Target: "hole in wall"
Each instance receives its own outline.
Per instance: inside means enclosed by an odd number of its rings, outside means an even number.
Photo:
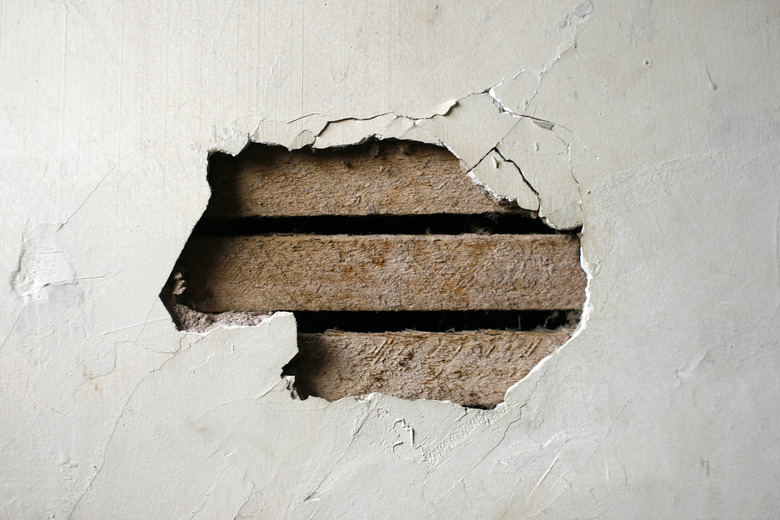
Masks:
[[[585,296],[586,277],[579,264],[578,232],[560,232],[546,226],[535,214],[495,200],[462,172],[458,160],[444,148],[427,144],[397,141],[381,141],[334,149],[289,151],[282,147],[252,143],[236,157],[216,152],[209,157],[208,179],[213,192],[208,207],[188,241],[161,296],[180,329],[204,331],[220,322],[253,325],[273,311],[293,311],[298,324],[298,353],[283,370],[283,375],[295,377],[296,395],[334,399],[376,392],[412,399],[423,398],[448,400],[470,407],[491,408],[503,400],[505,390],[570,337],[579,319]]]

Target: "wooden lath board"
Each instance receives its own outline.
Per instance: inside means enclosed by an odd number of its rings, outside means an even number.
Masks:
[[[321,334],[299,334],[300,355],[292,361],[291,373],[306,374],[299,378],[299,390],[306,395],[314,395],[331,400],[374,392],[410,399],[422,398],[449,400],[468,406],[492,407],[503,400],[506,390],[523,377],[542,359],[566,341],[571,334],[571,329],[559,329],[555,331],[523,332],[490,330],[438,333],[414,331],[375,333],[328,331]]]
[[[186,287],[174,300],[203,312],[336,311],[342,327],[354,330],[298,334],[299,353],[285,370],[296,375],[296,387],[304,394],[333,400],[348,396],[379,392],[399,397],[449,400],[468,406],[491,407],[503,400],[505,391],[571,336],[573,314],[584,302],[586,277],[580,266],[580,243],[575,234],[512,234],[532,230],[545,233],[525,218],[529,213],[494,200],[461,170],[458,160],[443,148],[419,143],[379,142],[339,149],[288,151],[280,147],[251,145],[235,158],[215,153],[208,162],[212,196],[203,221],[181,255],[175,270],[181,274]],[[517,326],[529,324],[527,311],[556,311],[548,319],[567,321],[567,326],[553,330],[484,330],[503,325],[474,325],[462,319],[453,330],[482,327],[486,329],[453,331],[431,322],[429,331],[403,330],[376,322],[389,314],[407,317],[417,311],[445,312],[517,311]],[[365,315],[377,311],[392,311],[375,317],[367,327]],[[309,327],[311,317],[296,314]]]
[[[299,310],[315,311],[476,310],[554,310],[579,308],[584,300],[585,276],[579,265],[579,241],[574,235],[463,235],[281,235],[238,237],[198,237],[191,239],[182,255],[178,266],[187,282],[186,298],[194,308],[205,312]]]
[[[372,215],[376,214],[393,215],[510,213],[520,211],[517,207],[496,203],[483,189],[472,182],[460,167],[458,159],[442,147],[418,143],[380,142],[351,147],[347,149],[332,149],[313,152],[309,150],[288,151],[282,147],[252,146],[235,158],[217,153],[210,159],[209,178],[213,193],[205,216],[231,218],[258,216]]]

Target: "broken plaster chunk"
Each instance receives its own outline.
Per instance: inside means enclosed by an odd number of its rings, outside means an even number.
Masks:
[[[514,128],[501,142],[497,148],[500,155],[520,166],[524,178],[539,195],[539,214],[553,226],[560,229],[570,229],[581,225],[582,221],[581,201],[578,183],[572,169],[567,143],[554,132],[539,126],[532,118],[522,118]]]
[[[250,139],[250,135],[235,128],[222,128],[219,132],[212,124],[210,138],[212,151],[221,151],[233,155],[237,155],[246,145]]]
[[[386,131],[398,118],[393,114],[385,114],[369,119],[347,119],[330,122],[317,137],[314,143],[313,148],[321,149],[348,145],[358,143],[372,136],[381,136],[385,135]]]
[[[491,151],[470,173],[471,178],[489,190],[493,195],[499,198],[515,201],[522,208],[533,211],[539,211],[539,198],[524,179],[520,171],[515,164],[505,161],[497,151]]]
[[[429,131],[450,149],[456,156],[464,161],[468,168],[472,168],[480,162],[487,152],[494,148],[496,144],[511,130],[518,120],[510,114],[503,112],[496,106],[492,97],[487,93],[482,93],[469,96],[463,99],[445,116],[436,116],[430,119],[419,121],[419,127]]]
[[[298,134],[291,144],[289,149],[292,150],[298,149],[310,146],[314,143],[316,139],[316,135],[309,130],[304,130],[299,134]]]
[[[437,145],[442,145],[441,141],[431,132],[423,128],[418,124],[413,124],[411,127],[398,134],[397,137],[404,140]],[[391,134],[386,137],[396,137]]]
[[[415,124],[413,120],[402,116],[397,116],[383,129],[382,136],[384,138],[392,138],[401,139],[405,133],[415,128]]]
[[[251,136],[251,142],[272,143],[278,143],[290,149],[297,149],[311,145],[315,140],[316,136],[321,133],[328,123],[327,116],[313,115],[290,121],[260,121]]]

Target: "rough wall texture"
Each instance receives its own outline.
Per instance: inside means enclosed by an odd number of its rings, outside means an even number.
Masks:
[[[780,205],[780,9],[775,2],[549,1],[520,6],[515,2],[264,2],[112,3],[101,1],[30,2],[11,0],[0,4],[0,237],[0,265],[5,281],[0,288],[0,518],[746,518],[771,517],[777,510],[780,338],[778,209]],[[250,140],[316,148],[356,142],[370,135],[443,143],[465,162],[475,179],[565,229],[583,224],[583,264],[591,279],[580,333],[511,389],[496,410],[467,410],[446,402],[401,400],[376,394],[364,399],[293,401],[279,370],[296,352],[294,316],[280,313],[254,327],[221,327],[205,335],[178,333],[157,295],[208,199],[205,164],[210,150],[237,153]]]

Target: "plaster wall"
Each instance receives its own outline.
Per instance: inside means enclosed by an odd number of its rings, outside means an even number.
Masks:
[[[4,1],[0,7],[0,355],[0,518],[765,518],[777,515],[780,340],[779,214],[780,202],[780,6],[775,2],[542,1],[522,6],[514,2],[214,2]],[[372,135],[442,143],[462,159],[474,179],[564,229],[582,225],[582,264],[589,276],[588,299],[579,333],[511,389],[495,411],[471,410],[446,402],[402,400],[379,395],[333,402],[292,399],[279,371],[296,352],[294,316],[281,312],[253,327],[222,327],[203,335],[177,332],[157,295],[207,201],[206,164],[209,151],[239,152],[249,140],[315,148],[355,142]]]

